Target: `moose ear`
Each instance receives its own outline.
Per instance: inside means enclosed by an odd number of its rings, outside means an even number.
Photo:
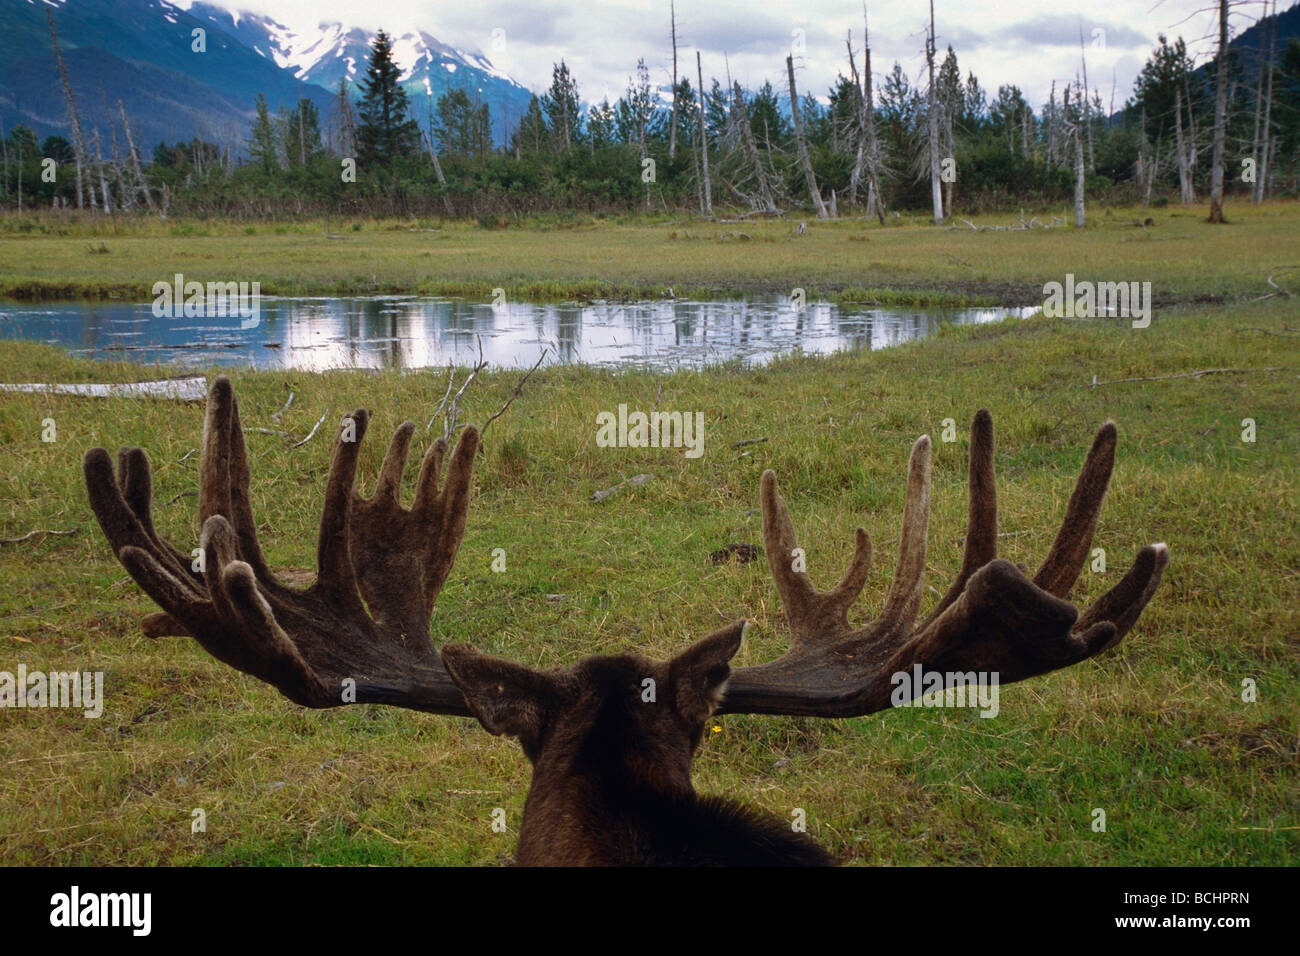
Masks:
[[[562,689],[552,676],[500,658],[483,654],[468,645],[448,644],[441,649],[441,659],[452,679],[462,692],[469,706],[484,728],[493,734],[519,737],[526,745],[538,736],[548,712],[563,701]]]
[[[669,673],[676,708],[680,715],[690,723],[702,722],[717,709],[722,700],[730,668],[729,662],[740,647],[745,625],[743,620],[717,631],[694,644],[671,661]]]

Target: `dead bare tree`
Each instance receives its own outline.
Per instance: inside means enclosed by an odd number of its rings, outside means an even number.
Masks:
[[[1080,122],[1084,114],[1079,99],[1079,89],[1076,85],[1076,114],[1070,123],[1073,135],[1075,183],[1074,191],[1075,223],[1076,228],[1082,228],[1085,224],[1085,174],[1084,151]],[[1065,93],[1065,103],[1069,102],[1069,89],[1068,84]]]
[[[59,71],[67,105],[75,152],[77,203],[79,209],[84,208],[83,190],[88,183],[87,174],[88,156],[75,103],[73,92],[61,52],[50,8],[45,9],[46,18],[57,66]],[[94,194],[92,185],[90,195],[92,208],[95,206]]]
[[[868,189],[866,211],[867,216],[876,214],[881,224],[885,224],[884,204],[879,185],[880,159],[879,142],[876,135],[869,27],[867,20],[867,6],[863,2],[864,28],[863,71],[860,78],[854,64],[850,31],[849,37],[846,41],[852,78],[858,93],[859,121],[857,148],[850,183],[850,199],[855,202],[862,175],[866,176]]]
[[[1088,172],[1096,172],[1095,160],[1093,128],[1090,106],[1091,93],[1087,78],[1086,53],[1081,22],[1079,33],[1082,70],[1082,78],[1084,93],[1083,100],[1084,104],[1083,121],[1086,127],[1087,133]]]
[[[778,211],[763,168],[753,132],[743,92],[738,81],[733,83],[732,109],[737,113],[737,123],[748,160],[751,166],[760,205],[763,211],[770,214]]]
[[[805,137],[800,105],[798,99],[792,55],[788,55],[786,59],[793,123],[799,155],[812,202],[819,219],[826,219],[828,214],[819,192],[814,171],[808,151]]]
[[[1050,88],[1048,110],[1045,118],[1047,123],[1047,159],[1049,164],[1056,164],[1059,160],[1058,119],[1055,96],[1055,80],[1053,80]]]
[[[1261,124],[1259,112],[1259,102],[1261,89],[1257,88],[1256,116],[1257,124],[1256,138],[1257,144],[1256,179],[1253,190],[1254,203],[1262,203],[1268,192],[1271,168],[1270,157],[1271,147],[1273,140],[1271,134],[1271,109],[1273,97],[1273,84],[1275,69],[1275,53],[1277,28],[1276,15],[1276,0],[1273,0],[1273,13],[1265,27],[1268,34],[1267,82],[1263,92],[1264,109]],[[1261,61],[1261,70],[1265,69],[1265,62],[1262,36],[1259,54]]]
[[[926,56],[928,72],[928,94],[927,111],[928,133],[927,141],[933,213],[934,223],[941,224],[944,218],[943,203],[941,191],[939,146],[938,105],[934,60],[936,53],[933,0],[930,0],[930,18],[926,41]]]
[[[675,0],[670,0],[670,33],[672,49],[672,100],[670,118],[670,127],[669,158],[670,162],[675,160],[677,137],[677,109],[678,65],[675,23]]]
[[[1184,141],[1182,117],[1182,91],[1181,87],[1176,87],[1176,99],[1175,148],[1177,153],[1181,203],[1185,206],[1194,202],[1194,197],[1188,153]]]
[[[92,130],[96,160],[95,169],[98,175],[102,199],[102,208],[107,215],[112,213],[112,205],[108,186],[104,171],[104,163],[97,125]]]
[[[1218,28],[1219,40],[1217,52],[1218,62],[1216,82],[1211,179],[1210,208],[1208,222],[1221,223],[1225,221],[1223,211],[1224,189],[1224,164],[1225,158],[1228,73],[1228,28],[1229,0],[1218,0]]]
[[[705,95],[702,77],[701,55],[697,50],[697,76],[699,83],[698,101],[699,113],[699,131],[701,164],[702,168],[702,212],[708,218],[713,218],[713,214],[709,165],[707,127],[705,108]]]
[[[356,124],[351,101],[347,87],[347,81],[346,77],[340,80],[339,89],[334,102],[334,108],[337,113],[339,141],[338,146],[340,157],[355,157],[357,152],[357,141]]]
[[[1272,1],[1272,23],[1269,35],[1269,52],[1268,81],[1265,97],[1265,111],[1262,135],[1263,141],[1261,169],[1257,180],[1261,201],[1271,192],[1273,163],[1271,158],[1276,148],[1276,142],[1272,134],[1271,118],[1274,78],[1276,71],[1276,55],[1277,21],[1276,0]]]
[[[125,112],[122,100],[118,99],[119,112],[124,130],[130,159],[134,174],[136,188],[142,191],[147,205],[151,213],[157,210],[146,179],[143,174],[139,154],[135,146],[133,136]]]

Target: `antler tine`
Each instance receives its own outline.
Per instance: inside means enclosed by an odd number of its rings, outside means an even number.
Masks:
[[[138,579],[142,587],[151,588],[175,600],[176,607],[184,607],[191,600],[202,600],[200,585],[185,571],[181,571],[175,549],[164,548],[157,537],[151,534],[137,511],[129,504],[122,485],[129,482],[133,500],[141,507],[139,497],[148,479],[137,474],[127,482],[125,474],[120,482],[108,452],[102,448],[93,448],[85,454],[83,468],[90,502],[99,524],[113,551],[120,556],[125,549],[132,548],[149,558],[151,562],[140,564],[150,579],[148,584]],[[131,470],[148,469],[147,458],[142,462],[132,453],[128,453]],[[171,609],[167,603],[158,601],[163,607]],[[148,513],[148,505],[145,501],[143,511]]]
[[[931,443],[928,436],[923,435],[915,443],[910,457],[907,487],[900,538],[898,563],[878,621],[870,634],[873,640],[897,640],[910,631],[923,596],[931,493]]]
[[[200,526],[204,525],[210,516],[230,514],[231,496],[231,444],[235,398],[227,376],[219,376],[210,388],[206,407],[200,458],[199,515]]]
[[[383,459],[374,497],[394,506],[400,506],[401,480],[408,459],[410,443],[416,425],[410,421],[405,421],[395,432]]]
[[[991,414],[985,409],[979,409],[972,422],[969,458],[969,505],[967,530],[963,552],[963,561],[957,577],[922,626],[926,627],[957,599],[974,573],[997,556],[997,497],[994,464],[994,435]]]
[[[169,620],[179,623],[186,633],[194,633],[215,621],[212,606],[205,593],[200,592],[164,568],[152,551],[135,545],[126,545],[117,552],[118,558],[133,579],[160,607],[164,608]]]
[[[197,580],[201,577],[191,567],[191,558],[172,546],[156,532],[152,518],[152,480],[150,460],[144,450],[139,448],[122,448],[118,454],[118,483],[125,503],[139,523],[141,528],[152,544],[151,552],[171,571],[184,580]]]
[[[216,386],[229,390],[231,399],[229,425],[230,433],[229,484],[230,508],[228,515],[237,538],[242,559],[249,564],[259,581],[274,582],[275,578],[266,562],[258,540],[255,520],[253,515],[250,493],[251,477],[246,444],[242,431],[238,401],[227,379],[222,376],[217,379]]]
[[[1117,440],[1117,430],[1114,421],[1107,421],[1097,432],[1067,507],[1066,515],[1050,550],[1033,579],[1035,584],[1057,597],[1063,597],[1068,594],[1087,560],[1102,504],[1113,470]]]
[[[319,530],[317,554],[318,578],[314,588],[344,615],[364,617],[365,611],[358,589],[357,579],[349,554],[349,521],[359,450],[369,422],[369,412],[364,409],[358,409],[342,421],[334,445]]]
[[[761,495],[765,552],[771,572],[781,597],[792,634],[792,646],[814,640],[820,636],[845,634],[851,630],[846,614],[858,597],[865,583],[870,566],[872,549],[868,535],[862,527],[856,528],[854,557],[837,585],[829,591],[819,593],[804,570],[795,570],[798,542],[786,503],[778,491],[774,471],[764,471],[761,481]]]
[[[437,477],[441,470],[446,443],[440,439],[434,443],[423,464],[415,502],[412,510],[425,521],[434,525],[439,544],[424,572],[425,600],[430,611],[452,567],[466,529],[472,479],[472,470],[480,442],[480,431],[472,425],[466,425],[448,463],[446,479],[441,488],[434,494]]]
[[[1100,650],[1106,650],[1118,643],[1131,629],[1157,589],[1169,560],[1169,548],[1162,542],[1144,547],[1138,554],[1134,564],[1120,581],[1088,607],[1079,619],[1076,629],[1087,629],[1100,620],[1112,622],[1116,629],[1113,639]]]

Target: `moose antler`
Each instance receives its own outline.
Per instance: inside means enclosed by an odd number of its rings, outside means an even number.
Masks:
[[[771,470],[764,472],[761,488],[766,555],[791,627],[791,644],[783,656],[766,664],[733,670],[721,711],[830,717],[858,716],[891,707],[892,676],[920,664],[929,671],[996,674],[999,683],[1008,683],[1068,666],[1114,646],[1130,630],[1158,586],[1169,555],[1164,543],[1145,546],[1126,575],[1081,614],[1065,599],[1086,561],[1113,465],[1117,434],[1112,421],[1097,432],[1053,546],[1032,580],[1015,565],[997,557],[997,512],[993,460],[993,428],[990,413],[981,409],[972,424],[970,456],[970,513],[962,565],[956,580],[921,626],[913,626],[923,592],[930,496],[930,439],[922,435],[911,452],[898,565],[879,617],[862,627],[851,627],[846,616],[865,583],[872,550],[865,530],[857,528],[855,556],[839,583],[829,591],[817,591],[804,571],[795,569],[796,538],[789,513]]]
[[[284,585],[271,573],[260,550],[249,495],[250,472],[236,399],[228,379],[218,377],[208,397],[200,467],[201,572],[194,572],[189,557],[156,534],[150,513],[151,470],[143,449],[123,449],[115,476],[109,453],[98,447],[85,454],[84,470],[91,505],[116,555],[132,577],[164,611],[144,618],[146,635],[190,634],[216,659],[271,684],[299,705],[320,708],[350,703],[382,703],[437,713],[471,716],[461,693],[451,680],[429,638],[429,615],[464,534],[472,466],[479,442],[476,429],[466,427],[451,458],[445,485],[437,487],[447,443],[437,440],[425,456],[411,510],[400,507],[399,490],[414,424],[400,426],[385,456],[376,493],[367,501],[353,490],[360,444],[367,428],[369,412],[357,409],[343,424],[333,449],[318,540],[318,580],[304,591]]]

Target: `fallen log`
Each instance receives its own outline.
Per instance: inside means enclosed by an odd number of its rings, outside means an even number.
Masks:
[[[122,397],[135,398],[160,398],[190,402],[205,401],[207,396],[207,382],[204,376],[189,377],[130,383],[84,384],[56,384],[38,383],[0,384],[0,391],[47,394],[61,394],[85,397],[110,398]]]

